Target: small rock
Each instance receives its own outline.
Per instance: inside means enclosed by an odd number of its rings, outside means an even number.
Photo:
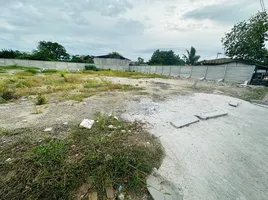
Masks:
[[[85,102],[83,102],[83,105],[87,105],[87,103]]]
[[[114,116],[114,119],[118,120],[118,117],[116,116]]]
[[[26,120],[22,120],[23,123],[26,123],[28,121]]]
[[[64,122],[63,125],[68,125],[68,122]]]
[[[136,84],[134,85],[138,87],[139,85],[140,84]]]
[[[147,142],[147,144],[150,144],[150,142]]]
[[[118,195],[118,199],[120,200],[124,200],[125,195],[122,193]]]
[[[131,130],[128,130],[128,133],[131,133]]]
[[[22,101],[27,101],[27,98],[26,97],[22,97],[21,100]]]
[[[106,194],[108,199],[114,199],[114,192],[112,187],[106,187]]]
[[[51,132],[52,131],[52,127],[47,127],[49,128],[45,128],[44,131],[45,132]]]
[[[10,158],[6,159],[6,162],[11,162],[12,160],[13,159]]]
[[[109,125],[108,127],[109,129],[113,129],[116,128],[112,125]]]
[[[81,122],[80,127],[82,127],[87,129],[91,129],[95,121],[93,120],[85,119]]]
[[[89,194],[88,199],[89,200],[97,200],[97,192],[93,192]]]
[[[71,145],[71,148],[76,148],[76,145]]]
[[[121,133],[126,133],[126,130],[121,130]]]

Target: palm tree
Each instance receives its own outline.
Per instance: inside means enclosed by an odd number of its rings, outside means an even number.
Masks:
[[[196,55],[196,49],[193,47],[191,47],[190,51],[186,49],[188,55],[187,56],[184,54],[183,53],[183,57],[188,65],[195,65],[200,58],[200,56],[198,55]]]

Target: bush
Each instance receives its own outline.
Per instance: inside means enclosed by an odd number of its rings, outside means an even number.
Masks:
[[[11,89],[7,89],[3,91],[0,96],[5,100],[7,101],[10,100],[15,99],[18,97],[15,95],[15,91]]]
[[[43,94],[38,94],[36,101],[36,105],[42,105],[47,103],[47,100]]]
[[[94,65],[85,65],[85,70],[98,71],[99,71],[101,70]]]
[[[39,71],[35,69],[27,69],[25,70],[24,71],[24,72],[28,72],[34,74],[40,73],[39,72]]]

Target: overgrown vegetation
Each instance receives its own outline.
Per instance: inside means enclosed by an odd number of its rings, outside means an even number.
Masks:
[[[101,70],[94,65],[85,65],[84,69],[85,67],[85,70],[100,71]]]
[[[138,90],[142,89],[130,86],[131,85],[115,84],[102,78],[97,77],[100,76],[92,71],[86,71],[89,73],[73,73],[66,71],[60,71],[50,70],[44,71],[45,75],[39,76],[35,75],[35,71],[21,68],[23,69],[23,71],[19,70],[14,74],[7,74],[4,76],[0,76],[0,103],[5,103],[9,101],[14,101],[21,97],[33,96],[35,99],[35,96],[40,94],[44,95],[49,94],[51,95],[49,96],[57,99],[61,101],[68,100],[74,100],[83,101],[83,99],[99,93],[100,92],[115,90],[121,91]],[[37,101],[36,104],[43,104],[44,102]],[[37,99],[41,99],[38,96]]]
[[[42,94],[38,94],[36,101],[36,105],[42,105],[47,103],[48,101],[44,95]]]
[[[70,135],[66,138],[61,140],[44,137],[40,144],[33,139],[24,139],[23,134],[33,130],[25,130],[5,131],[4,137],[18,136],[18,141],[1,145],[0,158],[0,196],[4,199],[74,199],[78,190],[82,185],[87,184],[92,185],[83,194],[86,200],[89,191],[97,191],[99,199],[106,199],[105,187],[111,187],[117,192],[120,185],[125,193],[133,192],[138,193],[146,191],[146,178],[151,172],[154,167],[158,168],[161,164],[164,153],[158,139],[145,131],[139,123],[130,123],[116,120],[113,116],[109,117],[98,115],[95,119],[99,121],[93,125],[91,130],[73,127]],[[36,130],[35,134],[44,135]],[[107,126],[114,125],[112,129]]]

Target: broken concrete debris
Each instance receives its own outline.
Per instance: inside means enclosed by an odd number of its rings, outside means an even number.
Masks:
[[[181,200],[183,199],[181,194],[179,193],[179,189],[175,187],[172,183],[166,180],[158,174],[154,173],[154,175],[150,175],[147,179],[147,187],[150,193],[154,200]]]
[[[126,133],[126,130],[121,130],[121,133]]]
[[[237,107],[239,104],[237,100],[233,100],[229,102],[229,105],[235,107]]]
[[[106,187],[106,193],[107,197],[109,200],[113,200],[114,198],[114,192],[112,187]]]
[[[13,159],[10,158],[6,159],[6,162],[11,162],[12,160]]]
[[[97,196],[97,192],[93,192],[89,194],[88,199],[89,200],[97,200],[98,199]]]
[[[52,127],[47,127],[49,128],[45,128],[44,131],[45,132],[51,132],[52,131]]]
[[[81,122],[80,127],[82,127],[87,129],[91,129],[95,121],[93,120],[87,119],[85,119]]]
[[[170,122],[175,128],[179,128],[195,123],[199,121],[200,120],[196,117],[194,116],[190,116],[192,117],[189,117],[181,119],[177,119]]]
[[[228,113],[221,111],[213,111],[211,112],[207,112],[195,115],[196,116],[201,119],[203,120],[212,119],[210,118],[215,118],[223,116],[228,115]]]

